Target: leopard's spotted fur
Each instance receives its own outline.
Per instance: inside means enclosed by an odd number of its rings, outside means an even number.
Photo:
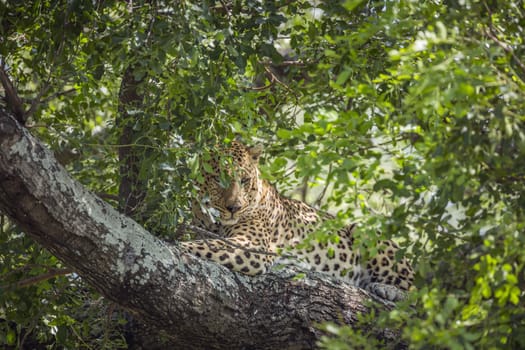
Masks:
[[[202,203],[193,207],[195,225],[211,231],[225,238],[234,245],[230,245],[222,239],[208,239],[183,242],[184,248],[199,257],[205,257],[236,271],[250,275],[266,272],[274,260],[276,256],[254,253],[254,250],[275,253],[286,247],[294,247],[313,232],[320,221],[330,218],[305,203],[281,196],[273,186],[261,178],[258,167],[259,148],[249,148],[234,141],[226,151],[232,160],[229,174],[231,181],[226,186],[220,184],[219,177],[220,169],[218,161],[211,162],[213,172],[204,174],[205,181],[200,187]],[[338,231],[339,239],[337,243],[331,242],[319,243],[314,240],[309,247],[292,249],[292,253],[315,270],[332,275],[392,300],[401,299],[404,293],[397,290],[408,291],[413,281],[413,271],[405,258],[397,262],[394,256],[399,247],[392,241],[378,241],[378,254],[367,261],[362,261],[359,251],[353,248],[353,225]],[[215,222],[202,206],[215,210],[219,215],[219,219]]]

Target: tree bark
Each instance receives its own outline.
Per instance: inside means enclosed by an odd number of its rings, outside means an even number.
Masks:
[[[119,129],[119,144],[122,145],[118,150],[121,180],[119,187],[119,210],[126,215],[138,220],[140,222],[140,206],[146,196],[146,180],[140,177],[141,158],[140,153],[144,152],[144,148],[140,148],[141,140],[140,135],[134,130],[134,126],[141,123],[144,117],[143,104],[143,97],[138,92],[138,87],[142,84],[143,80],[137,81],[134,77],[135,66],[131,65],[125,70],[119,92],[119,101],[118,114],[116,120],[116,125]]]
[[[7,112],[0,108],[0,209],[19,225],[23,230],[60,259],[107,298],[135,313],[153,328],[164,332],[171,347],[199,349],[238,349],[313,348],[321,333],[317,328],[318,323],[326,321],[355,325],[357,313],[368,311],[364,304],[370,296],[362,290],[317,274],[309,274],[303,279],[295,280],[290,268],[252,278],[234,273],[223,267],[181,252],[177,245],[168,245],[147,232],[133,220],[121,214],[70,177],[49,151]],[[395,342],[395,334],[386,331],[378,335],[391,342]]]

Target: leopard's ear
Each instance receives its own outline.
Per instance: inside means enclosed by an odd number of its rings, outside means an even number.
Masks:
[[[251,157],[254,161],[258,161],[259,158],[264,148],[262,144],[258,144],[254,146],[248,148],[248,151]]]

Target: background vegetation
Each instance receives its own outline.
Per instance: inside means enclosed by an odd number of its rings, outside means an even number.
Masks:
[[[188,218],[188,201],[193,195],[192,179],[198,179],[198,164],[215,145],[240,136],[248,143],[263,143],[266,150],[261,166],[264,173],[283,192],[337,214],[340,222],[359,222],[360,245],[378,232],[398,240],[416,267],[416,288],[409,300],[391,312],[362,319],[371,326],[403,327],[403,339],[413,348],[525,348],[525,197],[522,192],[525,178],[525,6],[521,1],[282,1],[127,2],[115,1],[41,1],[0,1],[0,62],[17,88],[30,117],[26,126],[53,149],[62,163],[82,183],[118,207],[120,177],[118,156],[122,128],[132,128],[133,149],[140,150],[140,179],[147,184],[147,195],[133,216],[155,234],[174,240],[177,225]],[[2,217],[0,237],[0,346],[27,347],[39,343],[54,348],[112,348],[125,345],[124,317],[114,305],[107,305],[89,287]],[[324,325],[328,335],[321,346],[334,349],[379,346],[363,335],[341,326]],[[126,71],[130,71],[141,101],[133,108],[127,106],[125,121],[118,121],[120,84]]]

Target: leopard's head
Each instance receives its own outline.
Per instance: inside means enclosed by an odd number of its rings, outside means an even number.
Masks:
[[[200,186],[199,192],[201,201],[201,206],[216,217],[216,221],[225,226],[234,225],[241,219],[248,216],[257,208],[261,198],[263,184],[258,169],[258,161],[262,148],[258,146],[248,147],[235,140],[207,163],[209,166],[203,168],[204,181]]]

